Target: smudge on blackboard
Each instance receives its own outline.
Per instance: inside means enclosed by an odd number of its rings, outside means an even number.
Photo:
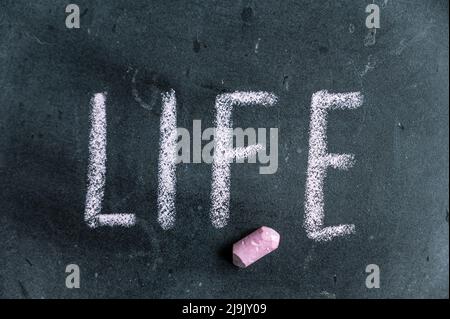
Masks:
[[[349,33],[353,34],[355,30],[355,28],[354,24],[350,23],[349,26],[348,31],[349,29]]]
[[[18,282],[20,289],[22,297],[24,297],[26,299],[30,299],[30,295],[27,290],[24,284],[20,281],[18,281]]]
[[[375,28],[371,28],[373,29],[369,29],[365,37],[364,42],[364,46],[369,47],[367,46],[372,46],[376,44],[376,35],[377,29]]]
[[[80,17],[83,17],[88,13],[89,9],[87,8],[86,7],[80,15]]]
[[[420,32],[416,34],[411,38],[409,40],[405,38],[401,39],[397,48],[392,51],[390,52],[395,55],[400,56],[407,47],[416,42],[421,41],[426,38],[429,31],[432,27],[433,25],[432,24],[425,26]]]
[[[138,73],[138,69],[136,69],[133,75],[132,80],[132,94],[134,98],[134,99],[139,105],[148,110],[150,111],[154,108],[149,104],[147,103],[141,98],[136,86],[136,77]]]
[[[201,48],[201,45],[198,39],[196,37],[193,41],[193,50],[195,53],[199,53]]]
[[[28,258],[25,258],[25,262],[26,261],[28,265],[32,267],[33,265],[31,262]]]
[[[336,294],[328,292],[329,291],[322,291],[320,294],[320,296],[325,298],[328,299],[336,299]]]
[[[289,91],[289,77],[288,75],[284,75],[283,77],[283,81],[282,82],[283,86],[286,91]]]
[[[33,34],[31,34],[26,31],[23,33],[29,38],[35,40],[38,44],[43,45],[53,45],[53,43],[47,42],[42,40],[35,35]]]
[[[262,38],[258,38],[258,39],[255,45],[255,49],[254,50],[255,54],[258,54],[259,50],[259,46],[261,39]]]
[[[366,65],[365,65],[363,70],[359,73],[359,75],[361,78],[363,77],[369,72],[375,69],[375,67],[377,63],[375,57],[371,55],[368,56],[368,61]]]
[[[241,13],[241,17],[242,21],[246,24],[251,24],[253,20],[254,16],[254,12],[252,8],[249,6],[248,6],[244,8],[243,9]]]

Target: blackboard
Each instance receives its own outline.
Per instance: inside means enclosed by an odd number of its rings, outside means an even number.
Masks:
[[[380,7],[380,27],[374,30],[365,26],[367,1],[123,1],[75,1],[81,10],[80,28],[66,28],[66,1],[0,1],[0,298],[397,298],[448,297],[448,1],[374,1]],[[275,174],[260,175],[258,163],[231,164],[230,216],[226,227],[216,229],[210,221],[211,163],[178,164],[176,171],[176,223],[166,231],[157,222],[158,162],[160,139],[161,94],[173,89],[177,100],[177,126],[192,132],[194,120],[201,120],[204,127],[213,127],[216,114],[215,101],[218,95],[238,91],[265,91],[277,95],[276,106],[237,108],[233,111],[233,126],[278,128],[278,168]],[[355,224],[354,234],[319,242],[308,237],[304,225],[312,95],[321,90],[332,92],[360,92],[365,100],[358,109],[329,111],[327,137],[329,153],[354,153],[356,163],[348,170],[329,169],[324,185],[325,225]],[[91,99],[98,92],[107,92],[106,117],[108,124],[107,165],[103,212],[135,213],[137,223],[132,227],[88,227],[84,219],[88,172]],[[277,230],[281,237],[279,249],[247,268],[239,269],[231,263],[231,244],[264,224]],[[67,264],[80,266],[81,288],[69,290],[65,284]],[[366,265],[379,265],[381,286],[377,289],[366,288]]]

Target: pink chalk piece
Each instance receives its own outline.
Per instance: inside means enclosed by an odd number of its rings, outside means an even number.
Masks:
[[[263,226],[258,229],[244,238],[233,244],[233,264],[244,269],[266,255],[278,248],[280,239],[280,235],[273,229],[265,226]]]

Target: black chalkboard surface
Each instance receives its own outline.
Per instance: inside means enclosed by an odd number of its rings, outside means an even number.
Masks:
[[[0,298],[408,298],[448,298],[449,261],[448,238],[448,1],[400,1],[378,0],[380,26],[368,29],[366,7],[373,1],[143,1],[75,1],[80,10],[80,28],[67,28],[66,1],[0,1]],[[272,106],[235,106],[232,112],[232,127],[261,128],[277,128],[278,140],[269,149],[278,152],[276,172],[260,175],[260,163],[231,163],[229,217],[225,226],[217,229],[211,221],[213,163],[181,163],[176,165],[175,221],[170,229],[162,228],[158,218],[158,190],[162,188],[159,174],[163,99],[172,89],[176,97],[176,126],[192,134],[201,119],[202,130],[217,126],[216,97],[232,92],[268,92],[277,98]],[[326,136],[329,154],[354,154],[354,165],[345,170],[328,167],[323,186],[323,226],[355,225],[350,233],[320,241],[308,232],[307,181],[315,141],[311,142],[313,95],[323,89],[331,93],[359,92],[363,98],[361,105],[350,110],[328,110]],[[105,187],[101,213],[135,214],[132,227],[90,227],[85,220],[90,166],[90,142],[93,126],[93,96],[104,92],[107,130]],[[232,265],[232,244],[264,224],[276,230],[281,236],[279,248],[246,269]],[[80,289],[66,288],[66,266],[75,263],[80,269]],[[367,288],[367,265],[378,265],[380,288]]]

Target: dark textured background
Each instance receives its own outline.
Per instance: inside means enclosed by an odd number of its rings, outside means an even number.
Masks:
[[[140,297],[161,298],[217,298],[226,297],[305,298],[448,297],[448,1],[376,1],[381,7],[381,25],[374,42],[368,42],[365,7],[370,1],[96,1],[76,0],[82,11],[81,30],[65,29],[65,1],[36,0],[30,1],[0,0],[0,298]],[[268,90],[279,96],[278,106],[270,109],[258,108],[234,113],[235,126],[279,128],[279,171],[274,175],[258,175],[258,164],[232,165],[232,215],[228,226],[218,231],[209,222],[210,164],[178,165],[177,223],[173,231],[162,231],[156,220],[157,163],[159,136],[159,94],[168,87],[176,89],[178,101],[178,125],[191,129],[193,119],[201,119],[204,126],[213,126],[215,96],[221,92],[240,90]],[[329,118],[329,151],[356,154],[357,165],[346,173],[330,169],[326,184],[326,224],[355,223],[356,235],[319,244],[307,239],[302,223],[308,147],[309,105],[312,93],[324,89],[336,92],[362,91],[366,100],[359,110],[333,112]],[[93,93],[108,90],[108,168],[104,210],[136,212],[140,225],[128,230],[88,230],[83,221],[88,156],[89,100]],[[230,264],[230,243],[263,224],[277,229],[283,238],[279,250],[244,271]],[[65,289],[65,265],[76,262],[81,268],[81,289]],[[381,289],[365,288],[365,267],[372,262],[381,267]],[[155,111],[147,111],[132,98],[131,90],[132,73],[138,68],[137,88]]]

